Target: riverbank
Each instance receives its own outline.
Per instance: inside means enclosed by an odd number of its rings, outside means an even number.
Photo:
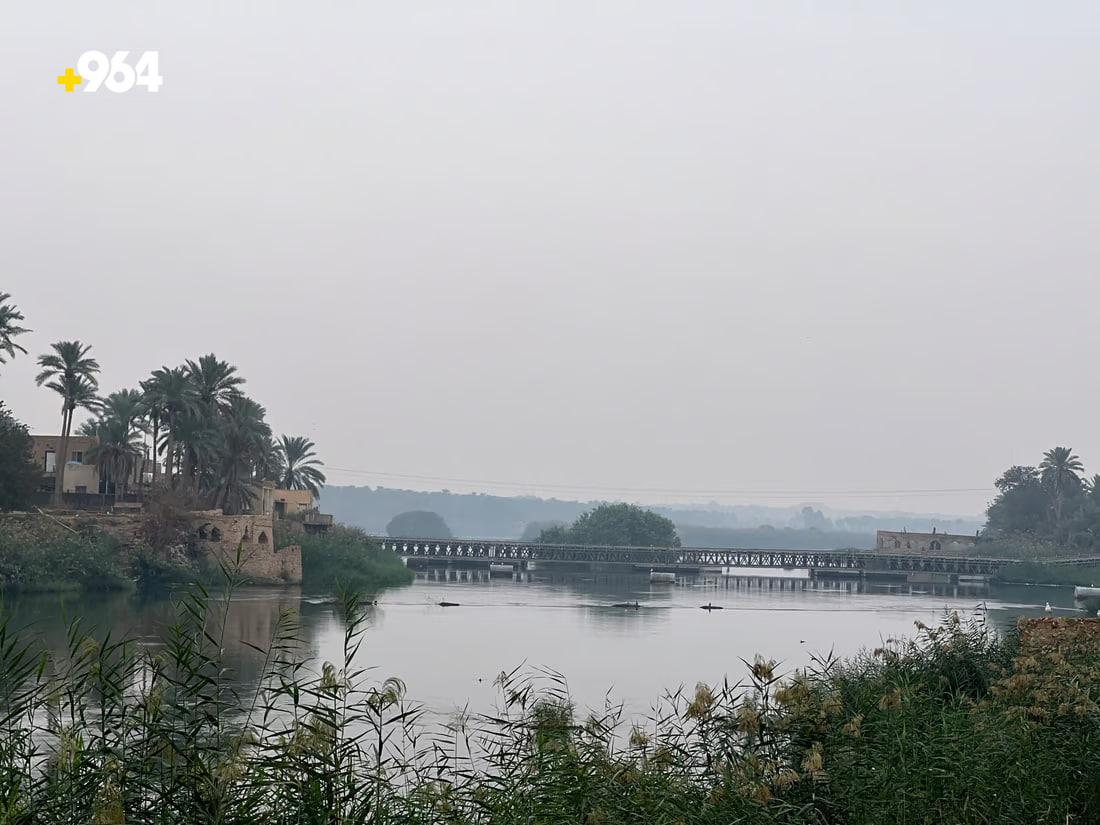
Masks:
[[[515,672],[498,678],[499,710],[484,716],[458,716],[440,728],[410,702],[400,681],[373,673],[354,657],[368,618],[378,610],[347,603],[336,608],[346,630],[344,652],[329,650],[333,665],[299,663],[292,651],[299,632],[287,616],[276,622],[257,656],[265,663],[260,692],[234,690],[234,673],[222,657],[238,620],[223,628],[224,604],[196,594],[178,616],[173,645],[155,649],[99,644],[73,634],[68,655],[55,655],[39,677],[37,647],[23,651],[10,635],[0,651],[3,684],[28,686],[26,694],[3,693],[15,712],[0,729],[0,767],[10,779],[7,800],[31,822],[142,822],[155,813],[158,822],[253,821],[259,811],[271,823],[332,820],[477,825],[541,822],[617,825],[645,823],[870,823],[1095,821],[1100,795],[1091,755],[1100,737],[1098,623],[1085,620],[1029,621],[1018,634],[994,634],[951,618],[941,627],[919,629],[917,638],[840,661],[818,659],[805,672],[780,680],[776,664],[758,659],[739,686],[701,687],[664,696],[650,717],[628,717],[614,708],[591,715],[574,710],[564,678],[550,672]],[[25,749],[54,735],[27,729],[30,719],[47,726],[54,696],[72,697],[75,718],[102,705],[112,724],[68,730],[45,776],[36,773]]]
[[[46,516],[23,516],[0,520],[0,590],[11,592],[62,592],[128,590],[150,591],[174,588],[191,584],[222,585],[226,576],[220,563],[208,554],[191,551],[175,536],[159,548],[152,547],[147,535],[129,542],[89,524],[76,530]],[[384,552],[359,529],[335,525],[325,534],[292,533],[284,528],[275,530],[276,547],[302,546],[302,586],[313,592],[335,593],[345,588],[367,593],[412,582],[413,574],[396,555]],[[253,583],[249,576],[238,573],[235,577],[242,584]],[[235,560],[226,557],[224,564],[232,569]],[[267,580],[257,580],[257,584],[272,584]]]

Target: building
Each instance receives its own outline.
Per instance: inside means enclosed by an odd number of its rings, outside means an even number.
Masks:
[[[935,528],[929,533],[917,533],[905,531],[892,531],[878,530],[876,534],[875,550],[882,553],[934,555],[957,556],[966,555],[968,550],[978,543],[978,536],[951,534],[938,532]]]
[[[68,450],[69,454],[65,468],[63,493],[100,493],[100,478],[98,469],[94,464],[85,462],[88,451],[97,444],[97,439],[93,437],[74,435],[69,437]],[[58,454],[61,443],[61,435],[32,435],[34,458],[36,464],[43,474],[42,488],[53,491],[56,486]]]
[[[333,515],[318,512],[315,500],[309,490],[292,490],[276,489],[273,493],[273,506],[275,519],[286,520],[290,530],[298,532],[315,533],[326,532],[334,523]]]
[[[286,516],[313,510],[315,506],[312,494],[309,490],[288,490],[276,489],[274,493],[274,512],[277,518],[282,518]]]

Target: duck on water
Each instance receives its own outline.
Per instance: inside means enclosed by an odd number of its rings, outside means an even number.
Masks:
[[[714,605],[708,602],[708,604],[700,606],[700,608],[707,611],[720,610],[724,609],[723,606],[718,605]]]

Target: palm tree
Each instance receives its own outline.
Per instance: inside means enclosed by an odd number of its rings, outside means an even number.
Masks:
[[[1064,503],[1068,495],[1080,489],[1081,483],[1081,474],[1085,469],[1079,457],[1073,454],[1071,447],[1055,447],[1045,453],[1042,461],[1039,466],[1041,481],[1050,492],[1052,499],[1055,533],[1060,533],[1062,524]]]
[[[4,356],[5,352],[9,358],[14,358],[16,351],[26,354],[26,349],[14,343],[13,338],[31,331],[16,324],[23,321],[24,317],[14,304],[7,303],[11,297],[8,293],[0,292],[0,364],[7,363]]]
[[[283,476],[285,469],[284,455],[280,444],[269,435],[262,446],[253,469],[253,476],[255,480],[274,480],[278,482]]]
[[[184,367],[170,368],[165,366],[154,371],[151,377],[142,383],[146,409],[151,411],[156,410],[154,438],[154,454],[158,449],[159,428],[163,427],[166,433],[164,450],[167,462],[167,480],[171,486],[175,456],[175,434],[178,422],[186,415],[197,412],[198,396]],[[150,411],[151,420],[154,413]]]
[[[279,445],[284,461],[284,470],[280,483],[281,488],[291,490],[307,489],[316,497],[320,495],[320,488],[327,482],[324,473],[319,469],[322,465],[313,451],[316,444],[310,440],[302,436],[289,437],[283,434]]]
[[[93,411],[97,404],[96,392],[98,388],[97,373],[101,370],[96,359],[88,357],[91,347],[78,341],[60,341],[51,345],[54,352],[38,356],[38,364],[42,369],[35,379],[38,386],[44,385],[59,394],[63,398],[62,411],[61,454],[57,460],[56,484],[54,492],[54,506],[60,506],[62,499],[65,466],[68,459],[68,449],[73,413],[79,406]]]
[[[138,428],[122,418],[109,414],[94,423],[97,444],[88,449],[89,460],[97,466],[100,476],[109,483],[114,482],[116,498],[125,498],[128,483],[142,454],[138,437]]]
[[[227,406],[230,400],[241,395],[240,387],[246,381],[235,373],[237,368],[219,359],[212,353],[201,357],[197,362],[190,360],[186,361],[186,370],[196,390],[200,407],[209,420],[213,420],[219,410]]]
[[[218,438],[219,434],[197,408],[180,416],[171,429],[171,434],[181,454],[181,470],[182,484],[195,490],[201,489],[204,473],[204,467],[217,460]]]
[[[253,497],[249,484],[252,474],[252,469],[263,454],[265,442],[271,437],[271,430],[264,420],[265,409],[253,400],[241,395],[231,398],[220,419],[221,427],[219,490],[215,500],[215,506],[219,506],[228,514],[239,512]]]

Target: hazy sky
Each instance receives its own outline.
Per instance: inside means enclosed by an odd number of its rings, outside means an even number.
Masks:
[[[35,332],[20,340],[35,355],[63,337],[92,343],[106,391],[134,385],[153,368],[212,351],[238,365],[276,431],[311,436],[336,483],[590,495],[600,492],[641,500],[824,501],[840,506],[980,512],[993,479],[1010,462],[1036,463],[1043,449],[1063,442],[1100,471],[1100,387],[1095,379],[1100,209],[1100,4],[1085,2],[525,2],[53,2],[8,3],[0,27],[0,291],[11,292]],[[66,94],[53,80],[85,50],[160,50],[161,92]],[[0,369],[0,395],[34,431],[56,431],[61,417],[54,395],[34,387],[31,356]],[[506,482],[481,484],[398,478],[394,474]],[[891,490],[972,490],[926,495]]]

